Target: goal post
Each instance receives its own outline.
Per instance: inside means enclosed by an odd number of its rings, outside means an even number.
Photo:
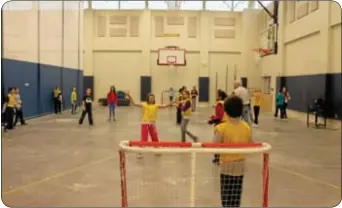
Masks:
[[[243,143],[236,144],[214,143],[167,142],[150,142],[128,141],[121,141],[119,145],[121,185],[121,207],[140,207],[144,206],[153,207],[171,207],[220,206],[224,203],[223,199],[231,198],[249,206],[268,207],[269,161],[269,151],[272,147],[266,143]],[[224,187],[231,185],[228,179],[221,180],[225,177],[235,178],[234,180],[241,177],[234,174],[223,175],[223,167],[228,164],[231,169],[232,162],[226,163],[227,159],[241,156],[246,157],[243,161],[244,165],[238,168],[244,171],[239,184],[234,184],[231,187],[241,186],[239,196],[236,194],[238,190],[229,190],[236,195],[228,196]],[[219,166],[211,163],[211,159],[214,154],[219,154],[222,160]],[[143,158],[137,157],[138,154],[143,154]],[[252,155],[260,157],[254,158],[250,158]],[[258,175],[260,178],[255,181]],[[236,199],[234,197],[240,197]]]

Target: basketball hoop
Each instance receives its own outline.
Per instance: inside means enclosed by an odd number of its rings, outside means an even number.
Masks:
[[[270,49],[257,48],[255,49],[251,49],[254,51],[255,61],[257,65],[260,62],[261,58],[262,57],[268,55],[272,53],[272,50]]]

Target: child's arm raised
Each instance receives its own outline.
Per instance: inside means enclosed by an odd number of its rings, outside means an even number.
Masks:
[[[142,104],[140,103],[136,104],[138,103],[135,103],[133,99],[129,93],[126,93],[126,94],[128,97],[132,105],[138,107],[142,107]]]
[[[160,104],[159,103],[158,108],[164,109],[162,108],[167,108],[172,106],[174,102],[167,104]]]

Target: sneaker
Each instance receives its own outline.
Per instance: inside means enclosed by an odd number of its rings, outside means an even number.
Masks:
[[[143,157],[142,153],[138,153],[137,156],[138,159],[144,158]]]
[[[253,123],[252,126],[253,127],[259,127],[258,124]]]

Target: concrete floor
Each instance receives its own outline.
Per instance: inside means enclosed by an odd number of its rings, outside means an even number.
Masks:
[[[29,125],[4,134],[2,140],[2,200],[8,206],[72,206],[85,207],[120,206],[120,179],[118,149],[118,142],[122,140],[140,140],[139,109],[131,107],[122,107],[117,110],[117,122],[107,122],[107,109],[99,108],[95,111],[95,126],[89,128],[86,121],[82,127],[77,125],[78,116],[72,116],[67,113],[57,116],[53,115],[29,121]],[[291,118],[286,121],[277,120],[270,115],[262,115],[260,127],[253,130],[255,140],[270,143],[273,147],[271,154],[269,206],[319,206],[333,207],[341,201],[341,132],[309,128],[302,122]],[[134,154],[127,153],[127,172],[128,202],[130,206],[188,206],[190,195],[190,164],[189,155],[163,155],[159,157],[152,155],[145,155],[144,159],[138,160]],[[198,155],[196,167],[196,206],[220,206],[219,193],[218,170],[211,162],[211,155]],[[261,156],[253,156],[248,159],[242,206],[261,206],[261,161]],[[175,124],[175,109],[160,110],[158,129],[161,140],[170,141],[180,141],[180,130]],[[201,108],[194,116],[190,129],[200,137],[201,141],[211,141],[213,128],[205,123],[213,109]]]

